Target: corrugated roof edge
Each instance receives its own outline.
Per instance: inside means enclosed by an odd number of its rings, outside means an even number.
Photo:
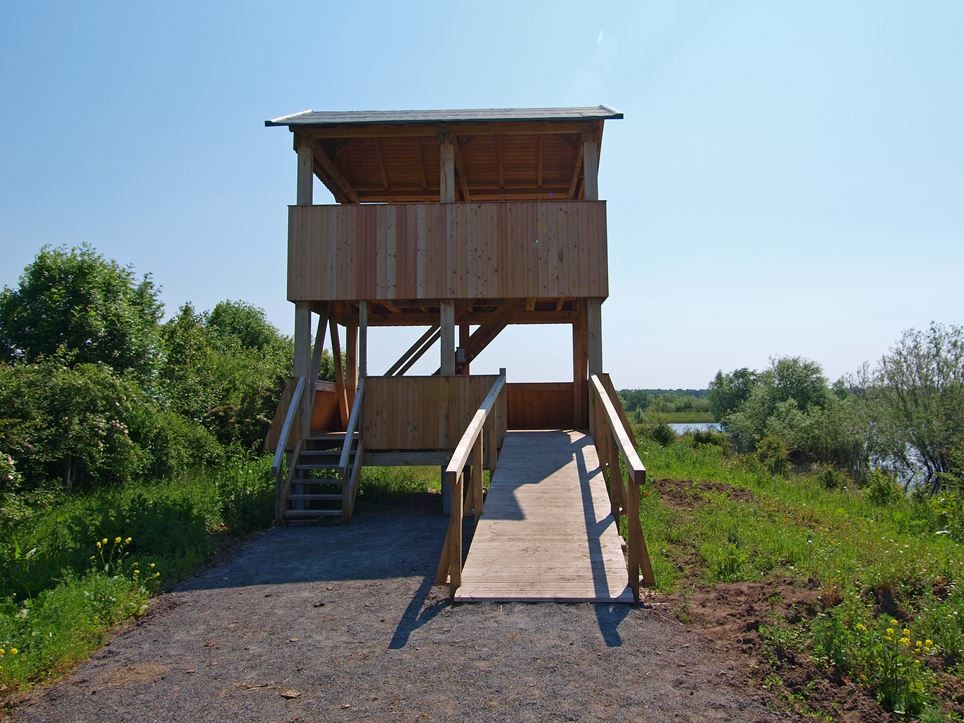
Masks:
[[[588,107],[475,109],[441,110],[363,111],[316,111],[306,110],[264,121],[266,127],[302,125],[311,126],[359,124],[378,125],[421,123],[458,123],[516,121],[565,121],[589,119],[608,120],[623,119],[623,113],[606,105]]]

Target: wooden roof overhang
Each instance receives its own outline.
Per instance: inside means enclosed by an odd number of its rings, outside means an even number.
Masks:
[[[287,126],[294,135],[294,146],[308,142],[314,157],[314,172],[340,203],[429,202],[440,200],[440,149],[442,141],[450,138],[455,148],[456,192],[458,201],[547,200],[579,199],[583,197],[583,139],[590,136],[600,150],[604,120],[623,118],[621,113],[605,106],[578,108],[516,109],[441,111],[305,112],[266,121],[267,126]]]

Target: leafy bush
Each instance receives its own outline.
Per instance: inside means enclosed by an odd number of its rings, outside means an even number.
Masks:
[[[789,472],[790,464],[789,455],[790,451],[786,441],[783,437],[775,434],[768,434],[758,442],[756,450],[757,457],[769,474],[776,476],[784,476]]]
[[[905,497],[903,490],[896,482],[893,474],[878,467],[872,469],[869,475],[867,487],[867,496],[872,503],[879,506],[889,506],[901,500]]]
[[[227,529],[234,533],[239,534],[268,526],[273,522],[275,484],[270,471],[270,456],[254,463],[242,457],[234,457],[219,469],[216,478],[216,491],[220,515]]]
[[[823,484],[824,488],[829,490],[842,489],[847,487],[850,481],[849,477],[843,472],[835,466],[828,464],[816,464],[811,469],[811,473]]]
[[[666,447],[677,441],[677,433],[666,423],[661,422],[649,425],[643,427],[644,432],[647,437],[657,442],[661,446]]]

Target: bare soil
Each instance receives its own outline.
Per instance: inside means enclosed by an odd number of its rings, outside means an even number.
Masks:
[[[893,718],[870,696],[845,676],[819,667],[789,646],[771,643],[768,647],[760,633],[761,626],[785,623],[792,625],[811,619],[821,611],[838,604],[840,600],[823,593],[817,580],[770,579],[760,582],[722,583],[712,584],[697,582],[681,593],[665,598],[671,609],[691,629],[699,632],[726,665],[743,667],[745,673],[744,686],[766,688],[772,696],[770,705],[807,717],[819,714],[841,721],[888,721]],[[742,501],[753,501],[753,492],[718,482],[699,482],[671,479],[657,479],[652,482],[664,503],[681,511],[690,511],[708,502],[703,492],[717,492]],[[697,569],[695,560],[686,560],[687,569]]]
[[[124,630],[66,679],[36,690],[16,702],[9,712],[18,721],[284,720],[395,719],[541,720],[766,721],[787,719],[767,707],[769,700],[747,668],[747,652],[720,647],[711,625],[690,631],[670,614],[668,602],[655,596],[646,606],[571,604],[450,604],[443,589],[431,586],[447,522],[440,515],[360,516],[349,526],[315,526],[272,529],[245,542],[219,563],[154,601],[150,613]]]

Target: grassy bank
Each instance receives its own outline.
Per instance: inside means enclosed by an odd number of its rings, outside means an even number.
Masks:
[[[228,539],[271,524],[274,487],[269,474],[270,460],[237,458],[215,471],[206,471],[157,482],[144,482],[86,493],[42,491],[5,499],[3,531],[0,554],[0,693],[16,690],[64,671],[100,645],[113,625],[145,612],[147,599],[160,588],[176,581],[206,562]]]
[[[775,660],[784,660],[791,654],[847,676],[889,710],[941,719],[937,708],[953,709],[964,656],[964,593],[958,587],[964,565],[962,545],[951,538],[941,500],[915,500],[858,488],[851,484],[828,490],[828,475],[802,474],[784,478],[767,475],[753,458],[732,456],[715,444],[697,445],[690,438],[662,447],[648,439],[641,442],[641,453],[653,483],[641,501],[641,514],[659,586],[665,591],[686,593],[699,585],[787,579],[820,586],[822,605],[816,615],[791,621],[775,616],[759,629]],[[770,683],[780,686],[778,665]]]

